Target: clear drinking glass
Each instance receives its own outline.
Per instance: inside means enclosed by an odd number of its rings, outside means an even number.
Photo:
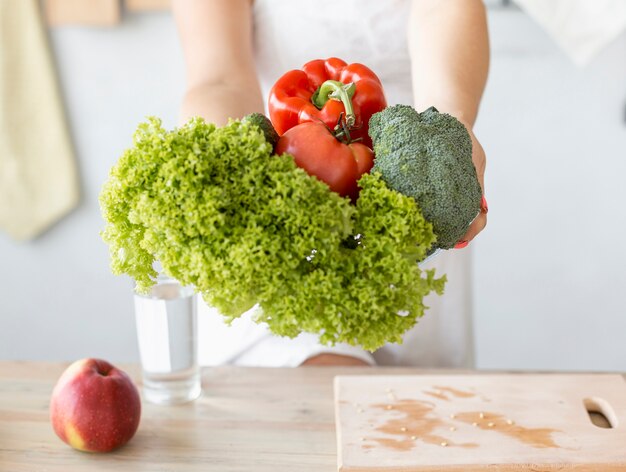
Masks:
[[[172,404],[188,402],[197,398],[201,392],[201,384],[199,367],[197,361],[197,305],[196,294],[192,288],[182,286],[173,278],[160,274],[155,285],[148,294],[135,294],[134,299],[138,342],[143,374],[143,395],[148,402],[159,404]]]

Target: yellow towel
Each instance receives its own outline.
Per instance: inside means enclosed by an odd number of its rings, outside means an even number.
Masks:
[[[76,205],[79,197],[77,175],[72,148],[65,120],[63,107],[55,76],[52,58],[48,47],[46,33],[40,14],[38,0],[0,0],[0,229],[16,239],[28,239],[36,237]]]

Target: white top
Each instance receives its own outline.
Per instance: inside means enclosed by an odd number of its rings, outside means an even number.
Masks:
[[[254,39],[257,67],[264,97],[277,79],[288,70],[300,68],[307,61],[320,58],[338,57],[349,63],[360,62],[371,68],[380,78],[389,104],[413,104],[407,34],[410,0],[254,0]],[[227,328],[216,311],[201,302],[199,306],[199,356],[201,364],[212,365],[227,363],[242,365],[296,366],[309,357],[322,352],[333,352],[356,356],[371,363],[395,365],[470,367],[473,363],[472,334],[471,330],[470,257],[469,249],[442,252],[423,267],[436,267],[438,274],[447,273],[448,279],[445,296],[430,295],[425,304],[430,307],[418,325],[406,334],[402,345],[388,345],[371,355],[353,346],[341,345],[330,348],[318,344],[314,335],[304,334],[295,339],[279,338],[270,334],[264,326],[253,324],[248,313]]]

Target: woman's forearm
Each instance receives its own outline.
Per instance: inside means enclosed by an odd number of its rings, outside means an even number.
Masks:
[[[487,77],[489,65],[489,45],[485,7],[481,0],[413,0],[409,30],[409,46],[411,58],[415,106],[420,111],[430,106],[435,106],[441,111],[452,114],[471,128],[474,124]]]
[[[251,112],[263,110],[261,92],[256,74],[252,44],[252,0],[172,0],[173,11],[179,34],[186,68],[187,89],[180,112],[180,122],[185,123],[190,117],[199,116],[219,125],[225,124],[229,118],[240,118]]]

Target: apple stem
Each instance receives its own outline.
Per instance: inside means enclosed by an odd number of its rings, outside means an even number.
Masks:
[[[105,365],[104,365],[100,362],[96,362],[96,371],[98,374],[107,377],[110,372],[109,366]]]

